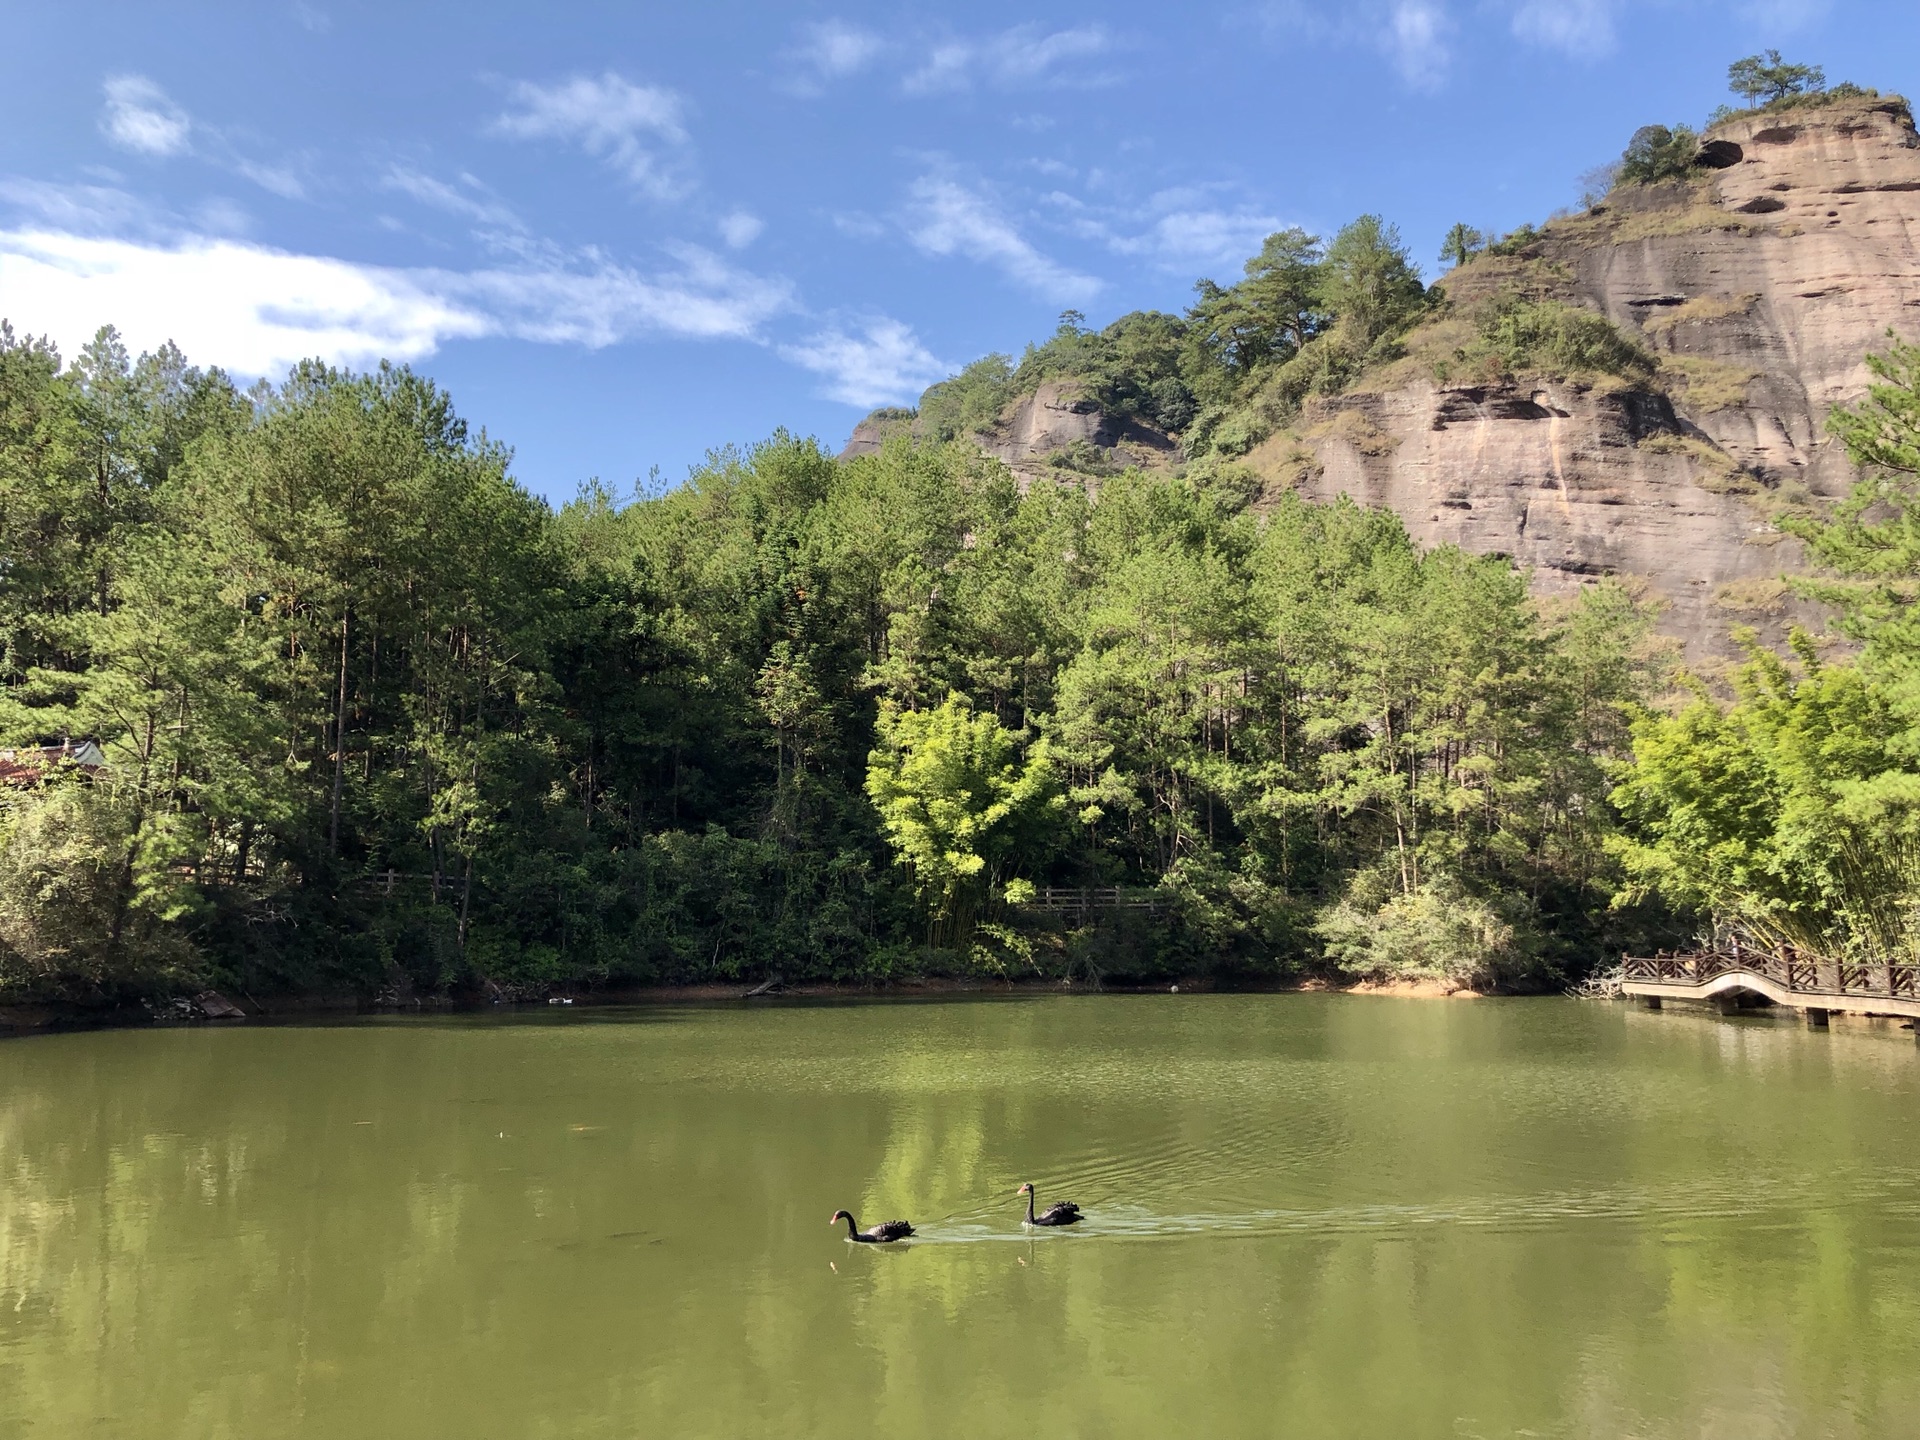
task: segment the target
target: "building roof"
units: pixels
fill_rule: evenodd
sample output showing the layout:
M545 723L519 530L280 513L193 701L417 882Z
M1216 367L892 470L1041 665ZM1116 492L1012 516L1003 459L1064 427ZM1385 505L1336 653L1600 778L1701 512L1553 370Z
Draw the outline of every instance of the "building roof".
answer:
M42 782L48 772L64 766L73 766L89 776L97 775L106 765L106 759L99 745L91 740L74 741L68 740L59 744L0 750L0 785L18 788L30 787Z

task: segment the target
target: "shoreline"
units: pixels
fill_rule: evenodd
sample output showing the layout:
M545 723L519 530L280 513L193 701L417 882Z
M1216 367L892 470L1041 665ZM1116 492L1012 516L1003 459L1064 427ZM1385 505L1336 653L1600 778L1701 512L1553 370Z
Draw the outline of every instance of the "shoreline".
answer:
M747 989L744 982L638 986L510 998L442 997L396 1003L349 995L271 995L265 1003L249 995L239 997L243 1004L206 992L230 1013L219 1019L202 1012L195 1001L173 1000L170 1012L155 1013L140 1005L87 1006L69 1002L0 1002L0 1041L87 1031L217 1027L253 1023L269 1026L307 1021L334 1022L383 1016L546 1012L550 1009L868 1000L897 1002L951 997L1028 998L1052 995L1135 995L1326 994L1424 1000L1492 1000L1538 998L1551 992L1483 991L1433 979L1339 983L1323 976L1230 983L1201 976L1163 983L1093 984L1055 980L930 977L888 982L811 982ZM1891 1019L1904 1030L1920 1029L1915 1023L1884 1016L1835 1014L1830 1023L1851 1028L1884 1027ZM1711 1002L1669 1001L1677 1011L1717 1013ZM1766 1006L1749 1012L1751 1018L1798 1016L1791 1008Z
M65 1001L0 1002L0 1039L92 1030L158 1028L406 1014L469 1014L577 1007L582 1008L800 1000L904 1000L970 995L1020 997L1051 995L1329 993L1427 999L1503 998L1438 980L1361 981L1344 984L1323 977L1223 982L1213 977L1185 977L1160 983L1091 983L1060 980L923 977L885 982L814 981L751 987L748 982L629 986L592 990L557 989L550 995L492 998L482 995L385 1002L361 996L316 994L255 997L247 994L203 993L241 1013L217 1017L203 1012L195 1000L176 999L158 1014L141 1004L91 1005Z

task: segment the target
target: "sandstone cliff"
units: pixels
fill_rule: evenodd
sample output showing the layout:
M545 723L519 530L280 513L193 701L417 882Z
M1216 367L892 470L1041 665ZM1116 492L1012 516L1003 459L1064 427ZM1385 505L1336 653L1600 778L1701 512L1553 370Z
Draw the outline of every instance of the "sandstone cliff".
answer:
M1179 447L1172 438L1144 424L1105 415L1078 381L1045 381L1034 394L1010 406L993 427L975 436L983 449L1006 462L1023 480L1033 477L1056 456L1087 469L1150 467L1171 462Z
M971 436L983 451L1005 462L1024 483L1042 474L1066 471L1096 474L1133 467L1152 468L1173 465L1179 456L1179 445L1171 436L1140 422L1106 415L1080 380L1045 380L1035 392L1011 403L989 427ZM856 425L840 459L877 452L892 435L915 432L913 411L880 409Z
M1599 574L1640 575L1669 606L1665 624L1696 660L1728 653L1728 626L1741 620L1775 634L1799 613L1777 578L1805 564L1799 546L1771 523L1779 511L1843 494L1853 477L1843 450L1824 433L1829 410L1865 393L1865 355L1895 333L1920 336L1920 138L1899 102L1850 101L1734 120L1710 131L1704 155L1714 167L1697 181L1624 190L1593 212L1553 223L1517 258L1473 261L1445 281L1456 308L1520 282L1601 311L1663 359L1653 390L1533 381L1494 386L1443 383L1405 363L1306 416L1300 435L1268 442L1249 458L1277 483L1292 483L1318 499L1341 493L1395 509L1420 541L1509 554L1535 569L1536 589L1553 592Z
M1779 579L1806 564L1802 548L1775 523L1783 512L1818 507L1845 492L1853 477L1845 453L1824 431L1830 409L1865 394L1867 353L1885 346L1888 332L1920 339L1920 139L1903 101L1854 98L1782 112L1741 115L1707 132L1697 179L1620 189L1593 210L1553 221L1517 251L1477 257L1444 278L1449 314L1407 338L1408 355L1332 399L1310 402L1298 425L1271 436L1243 457L1273 493L1286 487L1324 501L1342 493L1399 512L1418 541L1510 555L1531 568L1540 593L1566 592L1599 575L1638 577L1666 606L1663 625L1700 662L1732 655L1729 628L1746 622L1777 641L1789 623L1812 618ZM1445 361L1477 303L1514 290L1598 310L1660 359L1659 372L1647 383L1450 374ZM1176 441L1150 427L1105 416L1076 381L1049 381L973 438L1021 475L1179 464ZM911 422L911 412L879 412L857 430L845 454L865 453Z

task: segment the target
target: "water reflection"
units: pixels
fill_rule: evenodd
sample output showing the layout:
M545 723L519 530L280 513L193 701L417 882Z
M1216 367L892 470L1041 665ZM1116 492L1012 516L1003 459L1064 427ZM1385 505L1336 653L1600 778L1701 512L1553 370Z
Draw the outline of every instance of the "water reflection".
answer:
M1447 1004L1281 995L698 1010L64 1037L0 1048L0 1437L636 1435L1883 1435L1920 1430L1920 1173L1910 1146L1920 1070L1912 1041L1566 1003ZM899 1247L848 1246L824 1221L840 1205L869 1223L905 1215L920 1233ZM1018 1183L1084 1206L1088 1221L1062 1234L1022 1231Z

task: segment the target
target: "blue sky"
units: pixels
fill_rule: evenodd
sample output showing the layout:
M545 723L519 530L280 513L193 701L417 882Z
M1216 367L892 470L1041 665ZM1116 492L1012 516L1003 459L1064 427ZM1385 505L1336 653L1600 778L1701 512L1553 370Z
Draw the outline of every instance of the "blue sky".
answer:
M691 4L153 3L10 6L0 64L0 314L71 349L100 323L117 323L137 349L174 337L196 362L276 378L302 354L361 367L383 355L409 361L450 387L462 412L514 448L522 481L559 500L592 475L621 490L656 467L671 482L712 447L788 428L838 446L867 407L902 400L977 355L1044 337L1068 306L1101 323L1135 307L1183 308L1197 275L1230 280L1267 230L1294 223L1325 234L1366 210L1395 221L1431 274L1441 235L1454 220L1504 230L1576 201L1582 174L1614 157L1639 123L1701 120L1723 98L1727 62L1769 44L1862 85L1920 90L1920 7L1911 0L1264 0L1222 4L829 5Z

